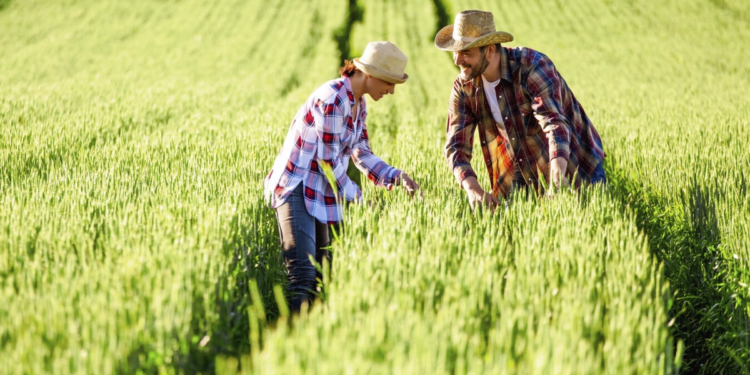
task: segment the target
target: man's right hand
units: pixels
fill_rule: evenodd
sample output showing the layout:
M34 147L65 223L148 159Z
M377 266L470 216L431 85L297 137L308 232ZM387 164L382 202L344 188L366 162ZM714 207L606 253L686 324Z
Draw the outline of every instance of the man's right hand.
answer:
M499 201L491 194L484 191L479 184L475 177L468 177L462 181L462 188L466 191L472 211L474 211L476 206L488 208L493 212L499 203Z

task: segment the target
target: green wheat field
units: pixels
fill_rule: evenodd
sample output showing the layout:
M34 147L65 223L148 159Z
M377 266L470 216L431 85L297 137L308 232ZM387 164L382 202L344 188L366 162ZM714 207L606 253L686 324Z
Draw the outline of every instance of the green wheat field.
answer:
M746 374L750 374L750 4L744 0L531 0L223 0L214 2L191 0L0 0L0 374ZM508 46L524 46L543 52L554 61L604 139L609 187L561 193L551 200L513 196L499 212L474 214L443 159L448 98L457 71L449 55L433 47L434 33L465 8L493 11L497 27L516 36ZM359 57L368 41L394 41L408 56L408 82L377 103L369 101L368 128L374 153L410 174L423 188L425 200L411 199L402 188L387 193L365 182L363 192L373 207L351 205L333 246L332 278L324 280L325 293L307 315L290 318L283 302L286 278L274 214L263 202L263 183L296 111L314 89L336 76L342 57ZM481 184L490 186L480 157L474 157Z

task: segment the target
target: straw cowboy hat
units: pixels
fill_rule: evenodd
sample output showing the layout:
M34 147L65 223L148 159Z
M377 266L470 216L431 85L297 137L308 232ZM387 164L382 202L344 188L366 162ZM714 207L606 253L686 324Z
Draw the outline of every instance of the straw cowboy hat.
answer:
M365 73L390 83L397 84L403 83L407 80L408 76L404 71L408 60L405 54L400 51L398 47L391 43L386 41L380 42L370 42L366 47L364 52L360 58L355 58L353 61L356 67Z
M455 20L454 25L450 25L443 28L436 34L435 41L436 48L446 51L458 51L500 43L509 42L513 40L513 36L507 32L501 31L496 31L492 13L475 10L467 10L457 14Z

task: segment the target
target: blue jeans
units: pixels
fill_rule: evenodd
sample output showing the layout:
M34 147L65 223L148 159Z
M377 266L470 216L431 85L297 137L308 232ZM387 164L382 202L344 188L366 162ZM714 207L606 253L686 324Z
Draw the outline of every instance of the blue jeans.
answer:
M603 183L604 185L607 182L605 172L603 166L603 161L604 163L603 159L597 166L590 177L590 183L593 184Z
M597 166L590 176L582 174L583 179L588 180L590 184L597 184L601 183L606 184L607 180L603 166L603 159ZM520 188L522 187L526 187L526 183L521 173L519 168L517 168L514 176L513 185Z
M290 298L290 310L297 313L304 302L311 304L315 297L316 279L322 279L322 274L318 272L310 259L312 257L318 263L322 264L323 259L327 259L330 265L331 257L328 248L330 243L327 225L319 221L309 214L305 205L302 182L300 183L284 203L276 209L276 216L278 224L282 250L288 274L288 282L287 293Z

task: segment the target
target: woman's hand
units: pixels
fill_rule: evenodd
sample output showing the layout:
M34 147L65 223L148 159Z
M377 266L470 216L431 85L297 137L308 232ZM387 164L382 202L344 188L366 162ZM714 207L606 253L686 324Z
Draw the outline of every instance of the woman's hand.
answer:
M414 196L415 191L419 191L419 198L423 200L423 194L419 185L414 181L403 171L401 174L401 184L409 194L410 196Z

